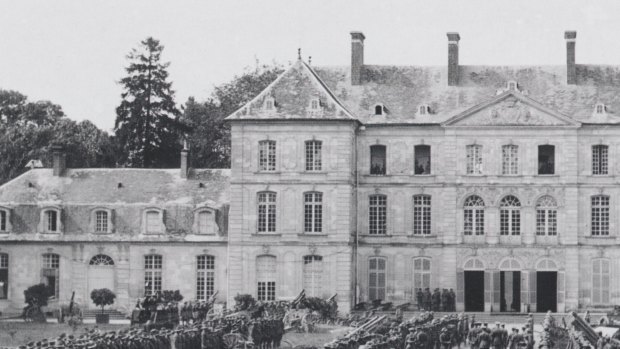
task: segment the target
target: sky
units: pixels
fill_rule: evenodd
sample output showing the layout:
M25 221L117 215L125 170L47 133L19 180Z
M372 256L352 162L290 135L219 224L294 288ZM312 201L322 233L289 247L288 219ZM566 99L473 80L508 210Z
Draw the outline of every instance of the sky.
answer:
M362 31L365 35L365 63L384 65L447 65L447 31L460 32L460 63L467 65L521 65L566 64L564 30L577 30L576 63L620 64L620 42L617 38L620 27L617 16L620 12L620 1L534 0L435 0L431 1L365 0L348 1L324 0L225 1L95 0L0 0L0 88L20 91L32 100L48 100L61 105L68 117L77 120L88 119L107 131L112 131L122 88L117 82L123 77L129 51L150 35L164 44L163 60L171 63L169 70L178 105L183 104L192 95L199 101L208 98L215 86L228 81L259 61L265 63L277 62L286 65L297 58L297 49L301 47L303 59L312 56L312 66L346 66L350 64L350 31Z

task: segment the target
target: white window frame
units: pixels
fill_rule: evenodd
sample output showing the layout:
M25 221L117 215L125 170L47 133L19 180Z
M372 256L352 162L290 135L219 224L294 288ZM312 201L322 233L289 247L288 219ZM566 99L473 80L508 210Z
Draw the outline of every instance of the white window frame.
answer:
M368 216L369 222L368 220L368 235L387 235L387 195L381 194L373 194L369 196Z
M158 292L161 292L163 289L163 256L159 254L149 254L144 256L144 295L154 295Z
M55 277L54 293L53 297L58 300L60 292L60 255L56 253L46 253L42 255L41 276L41 283L43 283L49 288L47 276Z
M143 210L142 217L142 235L160 235L166 233L166 227L164 221L164 216L165 212L162 208L153 207L147 208ZM155 230L150 230L148 218L149 218L149 213L154 213L158 214L157 221L154 226Z
M483 161L482 152L483 148L482 145L475 144L471 144L466 146L466 174L471 175L483 175Z
M323 257L318 255L307 255L303 257L303 267L302 271L303 283L303 288L305 291L307 296L314 297L322 297L322 284L323 282L322 277L324 269Z
M4 300L8 299L8 295L10 282L9 273L10 259L8 253L0 253L0 271L5 271L6 275L5 281L0 280L0 300Z
M277 168L277 142L274 140L262 140L258 142L258 168L259 172L275 172Z
M277 257L270 255L261 255L256 257L257 299L259 301L275 301L277 297L277 290L276 285L278 269L277 266Z
M305 143L305 171L310 172L319 172L323 170L322 163L322 141L318 140L306 140Z
M556 200L552 197L548 195L540 197L537 201L536 208L536 236L557 236L557 231L558 209Z
M97 234L102 234L111 233L114 231L113 222L113 210L106 208L99 207L91 210L91 232ZM106 226L107 224L107 230L101 230L103 231L98 230L98 219L97 214L104 211L107 215Z
M378 256L376 257L370 257L368 260L368 299L371 301L378 299L382 299L385 300L387 295L387 279L387 258ZM374 268L373 265L373 260L374 262ZM382 264L382 268L380 267Z
M414 175L421 176L427 175L431 175L432 173L432 149L431 145L423 144L419 144L414 146ZM423 169L423 173L416 173L417 171L417 166L418 159L422 159L421 155L422 149L427 149L428 151L428 171L424 170Z
M592 262L592 305L608 305L611 301L610 297L611 285L611 264L609 259L594 259Z
M501 199L500 204L500 236L519 236L521 231L521 205L520 201L516 196L512 195L506 195ZM516 201L517 205L513 205Z
M11 215L11 209L4 207L0 206L0 234L7 234L11 232L12 232Z
M194 210L193 220L192 231L195 235L215 235L219 233L219 228L216 221L216 210L212 208L208 207L200 207ZM200 219L202 214L208 214L206 225L206 229L203 231L202 227L202 223Z
M196 299L201 300L207 300L214 294L216 289L215 285L216 277L215 268L216 258L212 255L205 254L196 256Z
M604 144L596 144L592 146L592 175L609 175L609 146Z
M58 207L46 207L40 210L40 220L39 224L38 229L40 233L49 234L62 234L63 230L62 221L62 209ZM56 216L56 223L55 221L56 230L50 230L49 228L50 222L48 212L55 212Z
M432 234L432 199L430 195L424 194L413 195L413 225L412 229L415 236L428 236Z
M591 198L591 236L595 237L608 236L610 235L610 196L606 195L592 195Z
M480 196L473 194L475 195L469 195L465 200L463 206L463 234L466 236L483 236L485 233L485 202ZM468 224L468 219L472 220Z
M313 192L305 192L303 196L304 202L304 224L303 231L308 234L317 233L319 234L324 232L323 225L324 220L323 213L324 213L323 206L323 192L311 191Z
M413 287L414 295L418 289L422 289L431 288L432 276L431 270L432 266L432 262L431 258L427 257L413 257Z
M257 233L262 234L277 233L277 213L278 209L277 204L277 193L270 191L257 192L256 201L257 216L256 229Z
M519 145L509 144L507 145L503 145L501 154L502 156L502 175L519 175Z

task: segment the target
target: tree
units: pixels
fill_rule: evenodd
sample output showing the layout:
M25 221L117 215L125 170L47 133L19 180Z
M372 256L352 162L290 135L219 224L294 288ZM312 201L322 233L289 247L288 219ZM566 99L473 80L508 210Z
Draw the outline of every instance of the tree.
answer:
M188 140L191 145L190 157L192 166L203 168L230 168L230 127L223 119L228 116L251 100L261 92L283 72L283 67L278 64L268 65L257 63L253 69L246 69L243 74L234 77L232 81L216 87L210 98L205 102L196 102L195 97L190 97L184 107L184 112L181 120L186 124L191 131L188 135Z
M117 117L115 123L115 128L119 149L123 150L122 161L126 166L147 168L154 167L172 167L178 165L180 148L179 133L186 130L178 120L181 114L175 104L172 83L168 81L168 74L167 70L169 63L160 62L163 47L158 40L149 37L141 42L139 49L134 49L126 56L130 62L126 70L127 76L120 80L124 90L121 103L116 109Z
M28 306L32 306L40 308L40 307L47 306L48 302L48 298L53 295L53 291L43 283L41 283L28 287L24 292L25 302Z
M106 288L96 289L92 290L90 295L91 299L95 305L100 306L102 310L102 314L103 314L105 306L113 304L116 297L115 293L110 290Z
M238 311L248 310L254 307L256 303L256 301L252 295L248 294L237 294L234 298L236 304L235 305L235 309Z

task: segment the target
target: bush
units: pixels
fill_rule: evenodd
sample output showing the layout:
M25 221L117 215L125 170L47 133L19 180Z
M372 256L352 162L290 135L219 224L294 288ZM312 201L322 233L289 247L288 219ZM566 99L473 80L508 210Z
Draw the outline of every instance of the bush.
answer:
M248 294L237 294L234 298L236 304L235 307L237 311L247 310L254 307L256 303L256 301L252 295Z
M114 303L116 296L112 291L106 288L100 289L95 289L91 291L90 297L94 304L101 307L103 313L105 305L110 305Z
M34 285L27 288L24 292L25 299L25 303L31 306L36 306L40 307L48 305L48 298L54 294L45 284L41 283L41 284Z

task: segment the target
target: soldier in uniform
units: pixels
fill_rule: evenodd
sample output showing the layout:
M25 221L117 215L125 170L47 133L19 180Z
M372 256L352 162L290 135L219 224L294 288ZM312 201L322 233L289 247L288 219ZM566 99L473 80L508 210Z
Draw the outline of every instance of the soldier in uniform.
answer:
M432 298L432 296L429 288L426 288L424 294L424 310L429 311L431 310Z
M489 349L491 345L491 337L487 330L483 329L478 336L478 348L481 349ZM485 328L487 328L488 329L489 328L485 326Z
M497 322L495 327L491 332L491 345L493 349L504 349L504 335L499 322Z
M439 336L440 348L443 349L451 349L452 347L452 338L447 328L443 327Z
M449 311L456 311L455 300L456 302L456 296L454 291L451 287L449 290L450 309Z
M425 310L424 303L424 293L423 293L421 288L418 288L417 290L416 297L418 308L418 310Z

